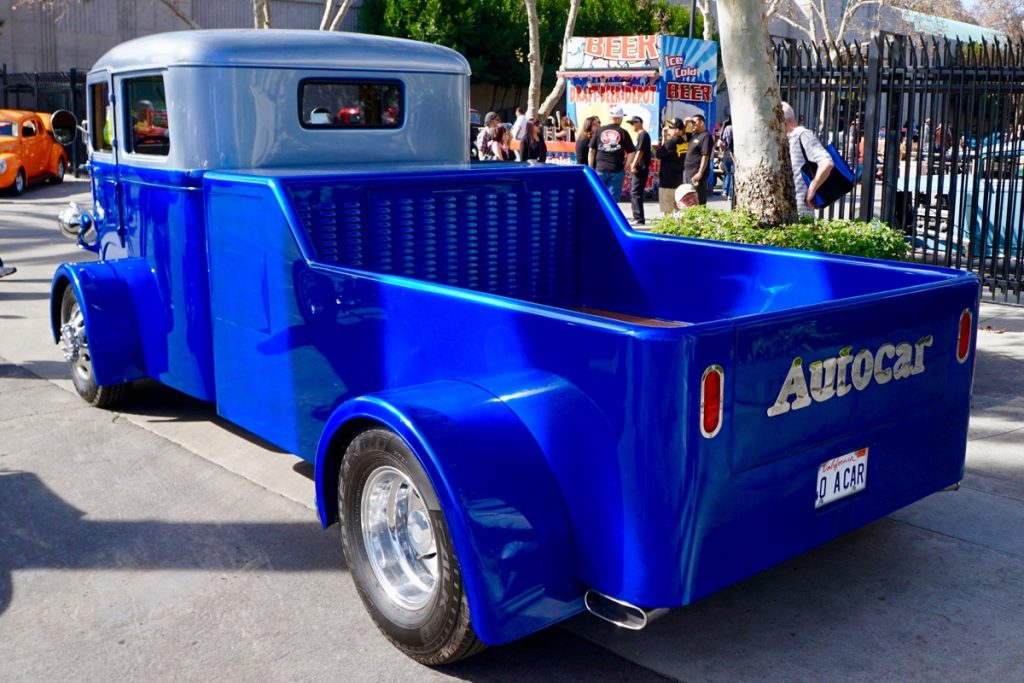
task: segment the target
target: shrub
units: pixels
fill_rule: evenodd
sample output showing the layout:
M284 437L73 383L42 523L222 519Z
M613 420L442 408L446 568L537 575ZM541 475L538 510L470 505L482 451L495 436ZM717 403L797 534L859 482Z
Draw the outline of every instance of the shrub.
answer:
M749 244L791 248L837 254L895 260L905 260L909 247L902 233L892 229L879 221L834 220L805 218L798 224L773 228L760 228L754 215L744 210L724 211L700 207L693 207L662 218L652 225L652 232L685 237Z

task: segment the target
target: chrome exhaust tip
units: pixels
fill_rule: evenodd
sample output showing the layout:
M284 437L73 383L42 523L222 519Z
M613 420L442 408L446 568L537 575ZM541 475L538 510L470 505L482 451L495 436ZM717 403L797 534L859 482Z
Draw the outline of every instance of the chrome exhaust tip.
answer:
M596 617L622 628L638 631L644 629L649 623L669 612L668 608L645 609L589 589L584 596L584 603L587 610Z

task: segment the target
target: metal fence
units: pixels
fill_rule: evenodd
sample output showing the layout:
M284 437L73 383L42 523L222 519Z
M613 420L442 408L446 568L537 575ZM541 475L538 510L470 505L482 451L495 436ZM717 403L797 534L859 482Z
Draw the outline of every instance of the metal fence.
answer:
M879 219L905 232L916 261L972 270L981 276L985 298L1021 304L1024 273L1024 67L1024 42L994 44L937 40L913 40L904 36L883 34L864 44L816 45L777 40L774 48L782 96L823 140L831 143L861 175L855 190L822 213L825 217Z
M84 120L86 103L85 95L86 73L73 69L69 72L33 73L9 73L5 64L0 69L0 108L29 110L40 112L51 113L61 108L73 112L80 122ZM73 171L78 177L80 166L87 161L87 153L84 140L80 134L74 143L66 146Z

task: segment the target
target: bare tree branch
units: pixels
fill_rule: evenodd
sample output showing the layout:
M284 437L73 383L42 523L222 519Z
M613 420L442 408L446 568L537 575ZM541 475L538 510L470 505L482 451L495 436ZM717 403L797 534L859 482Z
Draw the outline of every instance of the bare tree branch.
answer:
M271 28L271 17L269 0L253 0L254 22L255 28L260 29L267 29Z
M569 41L572 37L582 0L571 0L562 44L560 70L565 68L568 46ZM555 85L549 95L539 107L538 115L542 118L546 118L564 93L565 81L564 77L558 77Z
M336 31L353 4L353 0L341 0L339 6L331 19L331 14L334 7L338 0L325 0L324 12L320 23L319 30L324 31Z
M184 14L173 0L158 0L164 5L179 19L187 25L190 29L199 30L201 27L188 16Z
M891 0L851 0L840 16L828 11L827 0L766 0L766 16L783 22L804 34L812 42L817 43L819 39L819 24L821 29L822 37L827 43L838 43L843 41L852 21L859 12L868 6L883 4ZM793 17L795 11L807 21L801 22ZM898 0L902 2L917 2L918 0ZM944 0L930 0L934 2L941 2ZM929 0L919 0L928 3ZM945 0L956 2L960 0Z
M340 5L329 28L330 31L336 31L352 5L352 0L343 0Z

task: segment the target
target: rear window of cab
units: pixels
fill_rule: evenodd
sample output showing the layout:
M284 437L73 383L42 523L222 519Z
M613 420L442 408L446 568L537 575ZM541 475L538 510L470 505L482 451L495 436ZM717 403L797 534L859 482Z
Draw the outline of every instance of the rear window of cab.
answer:
M301 126L309 129L400 128L404 118L404 92L400 82L391 80L307 79L299 84L299 114Z

